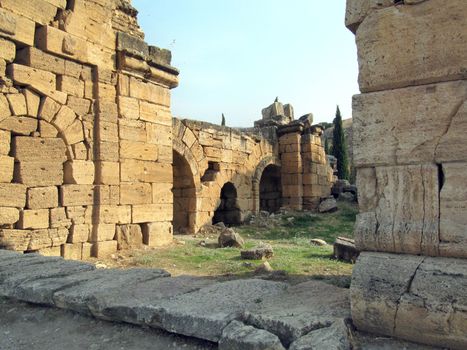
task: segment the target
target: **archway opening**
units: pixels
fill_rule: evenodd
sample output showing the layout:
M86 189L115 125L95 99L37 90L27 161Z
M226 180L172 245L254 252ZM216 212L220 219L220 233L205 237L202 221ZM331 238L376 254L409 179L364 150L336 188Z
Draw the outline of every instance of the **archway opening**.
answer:
M231 182L228 182L222 187L220 196L221 202L219 206L216 210L213 219L213 225L219 222L223 222L227 226L233 226L241 224L241 215L239 206L237 200L237 191L235 187Z
M271 164L265 168L262 174L259 187L260 199L260 210L270 212L268 213L273 213L278 211L282 205L282 196L281 173L281 167Z
M194 233L196 206L196 192L193 175L189 165L185 158L177 152L173 150L173 226L174 234L190 234Z

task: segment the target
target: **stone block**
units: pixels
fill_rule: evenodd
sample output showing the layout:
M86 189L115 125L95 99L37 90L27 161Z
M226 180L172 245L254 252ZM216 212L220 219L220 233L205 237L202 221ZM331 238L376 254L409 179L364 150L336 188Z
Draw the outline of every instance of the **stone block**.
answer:
M132 159L145 160L156 161L158 158L158 150L157 145L145 143L128 141L126 140L121 140L120 145L120 157L126 159Z
M142 230L140 225L118 225L116 232L116 239L118 243L118 249L139 248L143 245L143 239Z
M0 154L3 155L8 155L10 151L11 135L10 131L0 130Z
M131 223L131 217L132 213L131 206L127 205L99 205L94 208L95 214L93 218L94 223L109 224L127 224Z
M152 183L152 202L156 204L166 204L173 203L173 192L172 194L173 184L171 183L162 183L156 182L158 183Z
M45 24L49 23L53 21L57 13L57 7L50 3L44 0L37 0L24 3L12 0L2 0L2 8L3 8L38 23Z
M43 70L32 68L27 66L21 65L15 63L8 65L7 70L8 76L14 81L19 84L29 86L33 89L48 96L53 95L55 98L59 96L54 93L56 86L56 78L54 74ZM66 99L63 101L58 101L65 103Z
M120 139L125 140L140 142L145 142L148 140L145 125L150 123L145 123L137 120L125 119L119 119L119 135ZM148 141L148 143L154 143L152 142Z
M132 223L158 222L164 222L162 221L172 220L173 214L173 206L170 204L145 204L143 205L133 205L132 212Z
M14 43L8 40L2 39L0 37L0 58L4 60L9 63L13 61L15 59L16 51L16 47Z
M60 185L63 183L63 165L61 162L33 161L21 161L16 163L15 162L14 179L15 182L27 185L32 187Z
M467 56L465 45L467 38L467 28L465 3L461 0L446 2L442 0L430 0L415 5L393 6L371 12L360 25L356 35L359 59L359 85L362 92L378 91L416 85L428 84L433 82L453 80L466 78L465 63ZM393 36L393 28L405 35ZM425 48L428 42L431 49Z
M90 229L89 225L85 224L75 224L71 226L70 230L70 234L68 237L68 243L83 243L88 241L89 239L90 233Z
M105 185L116 185L120 184L120 163L116 162L97 162L97 171L98 175L97 183Z
M28 46L34 46L35 22L29 19L19 15L11 12L4 9L0 9L0 31L2 35L15 41Z
M169 89L148 82L144 82L134 77L130 77L130 97L161 105L166 107L170 107L170 93Z
M71 145L79 143L83 141L85 137L84 133L83 124L79 119L75 119L72 124L65 129L62 133L65 140L68 145Z
M12 225L19 221L19 210L16 208L4 207L0 207L0 226L7 225Z
M55 117L52 123L56 126L59 131L63 131L67 129L74 121L76 119L76 115L73 110L68 107L65 105L63 105L58 112Z
M7 184L0 183L0 206L5 207L11 207L24 208L26 204L26 188L24 185L11 183Z
M52 247L39 249L37 252L39 254L43 256L50 257L60 257L61 255L61 246L56 246L58 247Z
M86 242L82 244L82 260L90 259L92 257L92 253L93 245L94 244Z
M119 96L118 101L118 103L119 115L124 118L133 119L139 119L140 114L139 107L139 100L135 98L126 97L122 96Z
M103 258L108 257L117 252L117 241L104 241L100 242L97 242L93 244L92 251L92 256L98 258Z
M87 99L69 95L67 101L67 106L73 110L77 115L82 116L87 115L90 111L91 105L91 101Z
M58 103L53 99L49 97L45 97L42 101L39 111L39 117L50 123L61 108L61 105Z
M67 218L66 212L65 208L61 207L57 208L54 208L50 209L50 227L53 228L66 228L68 229L71 225L71 220Z
M58 191L57 187L53 186L45 187L28 188L27 193L27 209L42 209L53 208L58 206Z
M116 229L115 224L98 224L93 226L91 230L90 241L91 242L93 242L112 241L114 238L116 234Z
M12 116L7 118L0 122L0 129L7 130L19 135L29 135L34 132L38 130L38 124L37 119L21 116Z
M143 241L144 244L153 247L159 247L168 245L172 243L173 239L172 225L171 222L158 222L154 223L147 223L142 225Z
M80 80L76 78L64 75L60 75L57 79L57 86L58 90L77 97L79 98L83 98L84 96L84 81Z
M40 102L40 96L32 91L28 89L24 89L26 90L23 90L23 95L25 96L27 108L27 115L33 117L37 117L38 115L39 108Z
M23 229L43 229L49 227L49 209L40 209L38 210L24 210L20 211L20 218L18 224L18 228Z
M18 136L13 138L12 149L12 154L16 161L35 161L42 160L52 162L64 162L66 159L66 146L62 139L58 138L54 139L48 139Z
M467 161L467 145L464 141L464 136L467 131L467 101L464 102L452 115L451 113L452 118L446 131L440 139L435 152L435 158L437 163L453 161Z
M437 161L437 151L440 139L442 140L444 149L440 150L439 155L441 159L455 160L456 155L461 159L467 158L462 152L463 144L456 143L459 138L459 134L453 130L463 130L465 126L460 120L465 119L465 107L462 107L467 93L467 81L457 81L429 85L419 86L353 96L353 151L354 164L358 167L380 165L411 164ZM438 103L441 99L445 103ZM456 148L462 150L457 153ZM416 127L417 133L413 132Z
M30 231L24 230L0 229L0 246L6 249L17 251L26 251L28 248L30 240Z
M172 131L172 127L167 126L158 124L150 123L146 123L147 142L157 144L159 145L172 147L173 139Z
M61 246L61 255L64 259L77 260L81 260L82 258L82 254L83 244L81 243L77 243L69 244L71 243L66 243Z
M90 185L78 185L73 184L69 185L64 185L60 187L60 202L62 206L71 206L86 205L90 205L94 204L94 186Z
M152 193L151 184L147 183L120 183L120 204L147 204L152 203Z
M64 164L64 179L65 183L70 184L88 184L90 185L94 183L94 163L91 161L73 160L75 161L69 161Z
M46 53L36 48L32 47L26 47L26 48L19 50L16 55L17 57L16 61L20 64L34 68L42 70L51 72L55 74L64 74L65 70L65 63L63 59Z
M0 122L4 120L12 115L12 111L10 110L10 106L8 101L4 94L0 95Z
M14 162L14 158L6 156L0 155L0 183L10 183L13 178Z
M368 15L370 12L387 7L394 5L394 0L348 0L347 2L345 18L345 25L355 34L358 27Z
M99 142L97 160L103 161L114 162L118 162L119 160L119 143L115 142L106 142L102 141L104 142Z

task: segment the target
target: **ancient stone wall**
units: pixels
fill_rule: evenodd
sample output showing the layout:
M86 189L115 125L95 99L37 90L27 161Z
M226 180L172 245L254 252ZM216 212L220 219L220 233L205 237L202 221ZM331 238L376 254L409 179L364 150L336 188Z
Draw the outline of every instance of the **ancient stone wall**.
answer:
M362 94L355 96L353 102L353 124L354 164L357 168L357 181L360 210L355 231L357 248L371 253L362 253L355 267L351 290L353 320L358 329L456 349L465 349L467 345L467 224L465 217L467 206L467 111L466 107L467 93L467 5L463 0L389 1L347 0L346 24L356 35L360 73L359 82Z
M261 183L270 174L280 186L281 199L275 198L274 210L283 205L300 209L307 196L315 201L328 193L330 183L325 181L327 168L324 152L310 125L300 121L293 122L293 108L277 102L263 113L264 124L248 130L238 130L195 121L174 119L170 110L170 90L178 85L178 71L170 65L172 53L145 43L136 19L137 12L127 0L49 0L19 1L1 0L0 5L0 247L26 252L36 252L76 259L107 256L120 248L145 245L158 246L170 243L174 232L191 233L219 218L232 224L241 223L248 214L260 211ZM280 142L278 136L285 137L289 123L294 125L294 145ZM268 172L274 166L278 168L285 163L283 174L289 174L285 183L277 178L281 171ZM286 201L295 191L300 196ZM293 148L294 156L287 155Z

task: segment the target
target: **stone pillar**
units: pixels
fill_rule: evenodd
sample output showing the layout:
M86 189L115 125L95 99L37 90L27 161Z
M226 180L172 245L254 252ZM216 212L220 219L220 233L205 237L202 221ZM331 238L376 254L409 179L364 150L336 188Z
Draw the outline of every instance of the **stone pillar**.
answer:
M300 125L291 125L279 130L279 142L281 162L282 196L282 206L294 210L301 210L303 205L303 175L301 151L301 134L303 127Z
M467 186L467 88L466 75L467 49L467 7L464 0L444 1L440 0L408 1L395 5L393 1L382 2L376 6L370 1L347 0L346 26L356 33L360 71L359 82L361 93L353 99L354 163L356 167L360 210L357 220L355 234L357 247L363 251L354 269L351 288L352 319L356 327L361 330L454 349L467 349Z

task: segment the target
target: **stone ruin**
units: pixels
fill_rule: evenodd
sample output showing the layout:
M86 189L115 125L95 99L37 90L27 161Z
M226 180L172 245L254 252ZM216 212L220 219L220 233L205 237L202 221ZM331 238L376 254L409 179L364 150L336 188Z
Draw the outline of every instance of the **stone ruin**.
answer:
M247 216L260 210L275 211L282 207L301 209L316 209L321 197L328 197L333 179L320 139L321 129L312 125L312 117L294 121L292 106L277 102L263 111L263 120L255 128L240 130L196 121L173 118L170 109L170 90L178 85L178 70L171 66L171 52L146 44L136 20L137 12L127 0L48 0L18 1L4 0L0 5L0 247L22 252L36 252L73 259L108 256L120 248L135 245L161 246L172 242L173 233L195 233L204 225L219 221L232 225L241 223Z
M355 230L356 245L362 252L354 270L351 287L352 318L356 327L361 330L454 349L467 349L467 214L467 54L467 3L463 0L417 0L393 1L347 0L346 26L356 34L360 75L359 82L361 93L353 97L353 120L354 164L357 168L357 183L360 209Z

